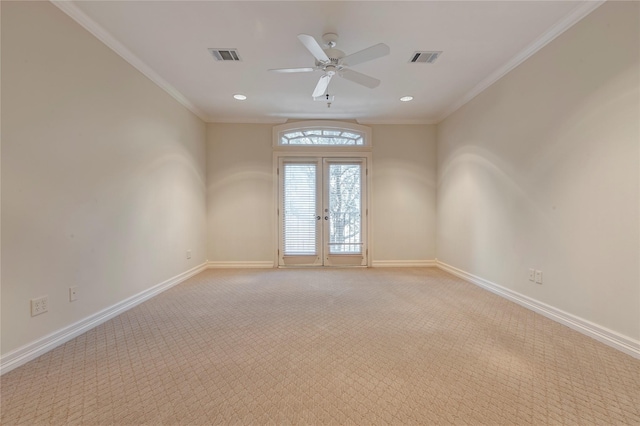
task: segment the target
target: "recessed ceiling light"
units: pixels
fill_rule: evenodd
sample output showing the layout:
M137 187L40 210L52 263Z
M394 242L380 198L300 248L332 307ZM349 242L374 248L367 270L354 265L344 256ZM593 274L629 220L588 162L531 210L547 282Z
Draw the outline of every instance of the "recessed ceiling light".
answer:
M241 100L242 101L247 99L247 96L240 94L235 94L233 95L234 99L239 100Z
M410 101L414 99L412 96L405 96L400 98L400 101L405 102L406 102Z

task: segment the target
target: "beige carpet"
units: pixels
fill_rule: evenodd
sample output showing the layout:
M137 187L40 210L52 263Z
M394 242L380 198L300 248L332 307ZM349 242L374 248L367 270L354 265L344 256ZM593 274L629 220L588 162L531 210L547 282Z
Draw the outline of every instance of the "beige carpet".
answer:
M245 270L209 270L1 377L1 424L234 424L510 424L565 424L640 425L640 361L436 269L411 268L401 269Z

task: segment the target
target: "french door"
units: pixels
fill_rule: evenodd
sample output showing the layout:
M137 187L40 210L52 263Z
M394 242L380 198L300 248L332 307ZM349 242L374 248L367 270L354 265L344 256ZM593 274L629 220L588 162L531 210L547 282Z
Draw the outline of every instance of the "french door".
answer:
M287 157L279 159L278 169L279 207L278 211L279 237L278 262L279 266L367 266L367 248L366 221L367 217L366 200L366 158Z

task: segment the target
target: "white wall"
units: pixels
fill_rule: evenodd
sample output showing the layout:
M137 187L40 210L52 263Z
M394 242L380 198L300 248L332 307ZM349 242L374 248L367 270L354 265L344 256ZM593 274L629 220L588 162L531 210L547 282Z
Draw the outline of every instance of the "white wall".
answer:
M379 261L408 260L433 260L436 256L436 166L437 162L435 125L373 125L373 164L372 225L374 237L373 244L373 259Z
M437 248L439 260L470 273L636 340L640 337L640 291L639 78L639 2L608 2L559 37L487 90L438 125L438 217ZM544 285L532 284L526 277L530 266L543 271Z
M275 248L273 243L275 236L273 225L275 209L273 197L271 124L223 124L209 123L207 127L207 250L209 261L232 261L236 262L273 261Z
M272 124L224 124L210 123L207 128L208 260L217 262L236 261L257 262L273 261L277 234L274 219L276 206L273 193ZM435 258L435 200L436 158L435 126L425 125L404 126L386 125L373 125L373 157L372 230L374 238L373 260L430 260Z
M1 301L2 313L2 355L6 354L205 262L205 124L49 2L2 2L2 243ZM30 316L29 299L49 295L50 312L34 317ZM79 286L79 301L68 302L68 286ZM194 256L188 261L184 253L191 248Z

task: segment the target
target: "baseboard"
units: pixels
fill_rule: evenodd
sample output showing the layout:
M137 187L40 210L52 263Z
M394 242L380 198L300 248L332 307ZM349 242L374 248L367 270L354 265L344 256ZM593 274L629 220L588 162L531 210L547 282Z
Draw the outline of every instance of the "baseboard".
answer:
M432 267L436 266L436 260L373 260L372 263L372 267Z
M635 358L640 359L640 342L594 323L531 298L459 269L440 261L436 261L436 266L444 271L470 282L546 317L571 328L581 333L597 340L611 347L621 351Z
M206 263L209 269L232 268L274 268L274 261L210 261Z
M270 261L209 261L207 264L209 269L224 268L274 268L274 262ZM372 261L372 267L436 267L436 260L384 260L382 261Z
M202 264L113 305L79 321L8 353L0 358L0 376L36 358L41 355L95 327L168 289L203 271L207 268L207 263Z

